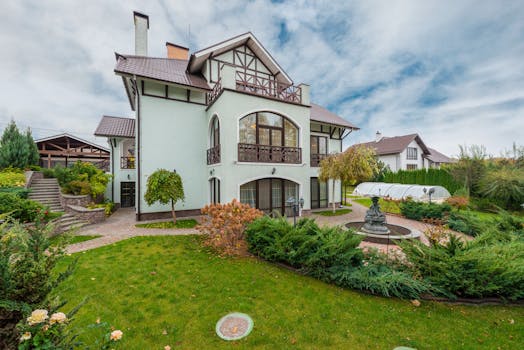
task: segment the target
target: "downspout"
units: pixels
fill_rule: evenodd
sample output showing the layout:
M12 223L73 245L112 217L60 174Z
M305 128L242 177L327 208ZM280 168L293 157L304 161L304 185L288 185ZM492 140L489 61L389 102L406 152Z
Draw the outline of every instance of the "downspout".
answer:
M112 193L111 200L114 204L114 191L115 185L114 166L114 148L113 144L114 138L113 141L110 137L109 141L111 149L111 170L112 180L111 178L112 186Z
M137 113L136 122L136 162L137 172L136 195L136 217L137 221L141 221L141 158L140 153L141 149L140 126L140 94L139 87L137 82L136 75L133 75L133 81L135 86L136 92Z

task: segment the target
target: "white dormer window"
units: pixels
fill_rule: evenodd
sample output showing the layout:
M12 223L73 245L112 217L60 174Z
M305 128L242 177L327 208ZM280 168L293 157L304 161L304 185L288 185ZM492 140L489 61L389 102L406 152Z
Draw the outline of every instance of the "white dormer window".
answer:
M417 160L417 148L413 147L408 147L407 150L407 159L410 160Z

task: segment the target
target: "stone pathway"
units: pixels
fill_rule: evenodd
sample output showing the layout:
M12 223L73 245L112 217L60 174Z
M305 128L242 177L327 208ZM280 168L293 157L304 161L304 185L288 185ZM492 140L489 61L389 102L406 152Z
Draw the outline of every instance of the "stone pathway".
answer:
M100 235L101 237L87 241L70 245L66 249L68 253L73 253L85 251L107 245L133 237L144 236L181 235L199 234L199 231L195 229L161 229L139 228L135 227L136 222L135 217L134 208L126 208L118 210L110 217L105 222L84 227L80 229L75 233L78 235ZM312 216L320 226L326 226L342 225L352 221L362 221L368 208L360 204L350 200L352 212L344 215L330 217L320 215L312 214ZM431 225L397 216L387 214L387 222L391 224L404 226L413 230L417 230L424 233ZM398 250L398 246L392 245L387 246L382 244L368 242L362 242L360 247L374 247L386 253L389 247L390 252ZM421 237L422 242L428 243L426 236L422 234ZM466 239L471 239L463 234L456 233ZM155 220L147 222L164 221L166 220Z
M82 228L75 232L75 235L100 235L101 237L87 241L69 245L66 249L67 253L73 253L85 251L107 245L133 237L142 236L182 235L196 234L199 233L196 229L163 229L141 228L134 227L136 223L134 208L120 208L104 222L87 226ZM161 221L166 220L155 220L153 221L139 222L142 223Z

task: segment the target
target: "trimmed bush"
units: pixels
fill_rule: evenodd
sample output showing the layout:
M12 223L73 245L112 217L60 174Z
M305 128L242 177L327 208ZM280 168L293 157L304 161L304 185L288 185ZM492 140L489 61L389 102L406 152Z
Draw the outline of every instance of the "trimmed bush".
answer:
M397 271L390 267L382 260L378 259L376 254L365 257L363 252L358 246L363 238L339 227L325 227L321 228L311 219L301 219L295 227L283 218L272 219L266 216L254 221L246 230L246 237L250 252L270 261L281 262L299 269L304 273L327 282L336 284L342 287L361 290L380 295L404 298L417 298L421 293L426 292L428 288L424 281L414 280L410 274L402 271Z
M4 193L0 192L0 213L9 214L13 218L18 220L22 222L31 222L35 220L37 216L39 211L44 211L45 208L40 204L34 201L26 199L20 197L14 193Z
M25 176L23 172L19 170L11 169L4 169L6 170L0 172L0 188L7 187L23 187L25 184Z
M442 220L450 213L452 208L449 204L445 203L441 204L417 202L410 200L401 203L400 205L401 213L407 218L415 220L430 219L437 219Z
M28 195L31 191L30 190L23 187L0 187L0 193L12 193L16 195L20 198L28 199Z
M468 211L453 211L449 216L447 224L450 229L467 234L472 236L476 236L481 233L486 223L478 217L475 213Z
M385 172L383 175L383 182L389 183L412 184L441 186L445 188L451 193L453 193L461 187L454 179L452 175L447 170L430 168L431 169L407 170L400 170L394 173L392 172Z
M435 293L451 298L464 297L480 298L487 297L499 297L514 300L524 298L524 241L516 239L514 235L493 231L484 235L466 244L451 234L446 240L428 247L419 241L403 242L402 247L414 275L421 276L431 285L435 288Z

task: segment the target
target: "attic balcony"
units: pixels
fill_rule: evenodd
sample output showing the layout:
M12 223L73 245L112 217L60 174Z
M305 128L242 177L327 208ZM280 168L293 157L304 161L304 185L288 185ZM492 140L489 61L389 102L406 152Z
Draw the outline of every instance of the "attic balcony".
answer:
M237 71L235 67L224 65L221 70L221 78L216 82L214 87L211 91L207 93L207 102L209 106L218 98L224 89L234 90L271 99L288 103L303 105L309 105L309 85L301 84L297 86L293 85L287 85L275 80L242 71Z

